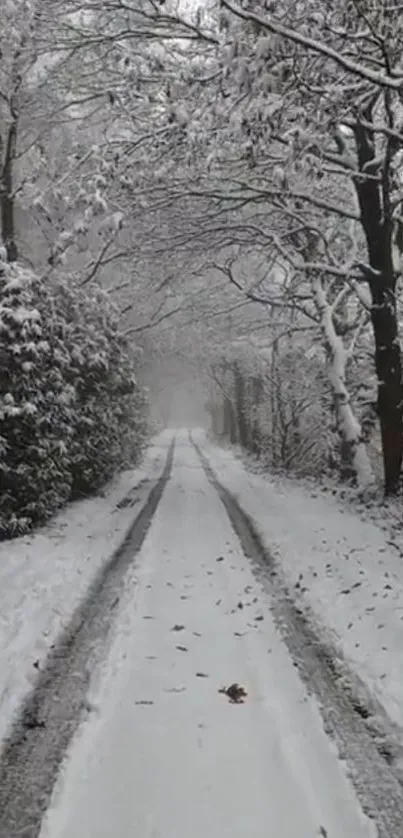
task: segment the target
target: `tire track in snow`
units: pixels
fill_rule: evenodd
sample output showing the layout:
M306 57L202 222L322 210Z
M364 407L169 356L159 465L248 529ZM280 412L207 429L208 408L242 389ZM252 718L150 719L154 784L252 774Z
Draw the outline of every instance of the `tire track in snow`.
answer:
M287 585L282 575L281 566L264 546L250 517L243 511L235 497L220 483L206 456L189 434L209 481L216 490L238 537L245 555L250 559L254 573L271 597L273 616L308 691L314 694L319 704L326 732L336 744L340 758L346 761L348 773L355 788L363 810L376 824L379 838L390 838L401 833L403 821L403 789L397 773L388 759L388 753L368 725L371 709L366 707L351 694L345 685L346 666L341 673L336 662L338 655L316 634L315 629L288 594ZM373 699L374 714L385 715ZM351 681L358 683L358 678L352 674Z
M171 473L175 443L173 439L162 475L155 483L145 503L130 528L123 542L106 565L101 570L89 589L84 601L77 609L40 673L35 688L27 698L0 755L0 838L37 838L40 832L42 817L48 805L59 768L69 744L79 725L86 708L86 695L93 667L105 644L119 598L125 574L141 547Z

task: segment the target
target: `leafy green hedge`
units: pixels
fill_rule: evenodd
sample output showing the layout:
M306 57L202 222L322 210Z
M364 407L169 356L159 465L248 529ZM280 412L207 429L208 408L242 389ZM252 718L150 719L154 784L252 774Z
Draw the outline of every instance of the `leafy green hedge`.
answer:
M9 265L0 276L0 539L19 534L44 521L58 508L69 500L96 492L117 470L138 461L146 436L146 402L143 389L136 382L134 357L119 331L118 320L106 294L99 290L85 292L72 282L47 283L19 265Z

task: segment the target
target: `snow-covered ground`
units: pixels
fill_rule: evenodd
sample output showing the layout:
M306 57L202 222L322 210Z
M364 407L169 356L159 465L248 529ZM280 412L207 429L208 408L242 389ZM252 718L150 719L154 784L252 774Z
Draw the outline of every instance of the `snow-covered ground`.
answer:
M16 710L36 679L39 667L61 631L65 627L101 566L108 560L120 544L136 513L136 506L118 509L117 505L128 492L142 481L159 477L164 466L169 436L162 434L148 450L141 468L125 472L109 486L102 496L72 504L55 517L50 524L33 534L2 543L0 547L0 741L8 730Z
M204 450L219 480L238 500L243 509L253 520L264 544L279 561L289 582L290 592L300 600L300 607L309 609L348 661L384 706L390 718L403 729L403 561L399 551L388 544L388 536L377 524L358 515L356 510L350 511L338 501L319 492L315 492L286 480L250 473L230 449L223 449L208 442L202 432L196 432L195 438Z
M326 834L334 838L374 838L374 827L363 816L345 770L324 730L315 700L309 698L270 614L270 596L252 574L215 489L208 482L186 432L169 431L159 436L146 455L142 468L120 476L102 497L72 505L36 534L0 545L0 739L6 732L17 708L33 684L48 651L84 597L94 577L122 541L150 487L146 484L138 493L138 507L117 507L134 485L160 477L172 435L177 437L173 475L166 487L137 562L128 572L105 660L93 674L86 717L69 751L40 838L99 838L136 833L143 838L202 838L207 830L218 837L266 836L268 827L277 835L300 838ZM281 564L293 596L319 626L322 637L330 639L382 703L390 717L403 728L403 576L402 559L379 524L364 519L335 499L288 480L253 474L231 450L213 446L202 431L193 432L219 479L254 521L264 543ZM230 704L219 688L237 680L248 689L244 705ZM246 591L257 613L237 607Z
M137 561L128 578L107 660L92 686L92 707L72 746L41 833L41 838L103 838L136 836L143 838L266 838L270 835L286 838L373 838L376 828L362 814L343 767L324 731L317 706L307 693L270 616L269 602L253 575L218 496L206 478L196 453L183 434L178 437L173 471ZM236 681L248 690L244 704L231 704L219 689ZM237 607L245 592L254 602L253 611Z

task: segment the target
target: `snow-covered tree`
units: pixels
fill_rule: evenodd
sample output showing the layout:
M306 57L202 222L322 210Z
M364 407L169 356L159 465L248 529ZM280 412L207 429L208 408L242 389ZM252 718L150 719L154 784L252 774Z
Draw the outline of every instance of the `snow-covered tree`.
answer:
M386 493L393 493L399 488L403 446L402 425L403 391L396 291L401 271L401 168L403 133L401 91L403 71L399 46L403 24L400 7L393 3L342 2L335 7L325 4L320 9L310 0L280 5L252 2L241 5L223 0L226 42L223 76L226 80L226 92L243 131L250 164L249 173L237 178L232 163L231 189L225 184L226 199L269 202L299 223L303 214L309 214L308 228L319 244L312 258L292 259L293 265L307 274L331 275L349 283L368 284L371 300L370 309L375 345L375 363L378 380L378 413L381 427ZM349 257L338 249L339 238L332 236L337 247L323 248L323 228L340 224L355 223ZM286 259L284 241L278 235L273 247Z
M268 265L274 256L296 276L305 275L314 307L317 301L318 281L345 285L355 290L361 300L368 286L378 388L378 415L380 420L386 493L393 493L399 488L403 445L402 424L403 399L396 290L400 274L402 109L401 98L402 69L399 42L403 23L398 6L385 0L376 4L346 0L335 8L326 3L320 10L311 0L281 4L257 2L235 3L223 0L221 12L197 23L203 54L190 51L186 68L180 64L181 83L169 84L170 108L165 95L160 96L160 117L176 128L176 149L171 159L174 170L169 178L169 164L148 183L149 194L168 193L182 208L182 223L176 239L179 247L203 242L209 249L238 240L242 248L254 241L267 255ZM341 422L350 440L355 426L356 445L362 452L361 431L356 422ZM204 209L189 213L189 205L197 199Z

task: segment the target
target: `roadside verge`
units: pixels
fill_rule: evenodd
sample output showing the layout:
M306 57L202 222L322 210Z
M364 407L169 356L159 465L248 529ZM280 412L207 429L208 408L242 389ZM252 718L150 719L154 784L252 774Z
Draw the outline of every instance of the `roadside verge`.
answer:
M211 444L203 437L193 439L200 445L220 483L234 496L244 511L252 520L261 540L281 570L290 596L307 619L317 623L324 639L335 647L355 671L380 703L393 723L403 730L403 684L401 656L403 641L403 564L398 545L391 544L386 523L384 531L378 523L359 516L355 510L351 511L333 499L310 491L295 482L274 477L269 474L257 475L250 472L232 452Z
M63 510L46 526L34 533L0 544L0 743L8 732L18 710L27 694L35 687L48 654L54 649L57 639L66 628L74 612L84 600L91 585L125 539L133 524L133 520L146 504L153 487L161 476L165 465L170 438L165 434L156 438L146 453L141 467L124 473L107 487L102 496L74 503Z
M350 772L366 813L375 817L381 834L387 836L391 835L403 813L402 731L386 714L379 699L379 692L374 694L371 682L364 677L345 650L344 637L337 634L332 618L338 604L336 597L332 610L326 609L329 594L312 602L306 586L303 601L299 592L301 580L297 574L297 589L290 584L290 574L295 573L293 565L298 548L297 541L288 555L275 549L279 526L278 511L287 517L287 529L291 542L293 531L299 544L301 556L306 558L307 545L298 529L298 514L296 509L290 509L289 504L294 498L276 493L269 481L249 474L230 451L224 451L191 434L191 439L197 450L209 480L216 488L257 578L272 598L272 613L301 676L320 703L326 731L336 742L340 756L347 760ZM316 562L315 579L321 569L318 552L313 550ZM369 524L371 537L382 538L382 534ZM327 533L326 520L318 520L321 532ZM343 539L343 550L349 545L339 528L338 537ZM378 584L383 590L383 575L378 570ZM311 501L310 520L314 517L315 506ZM357 614L352 609L349 620L357 619ZM333 516L343 517L336 507ZM373 584L377 573L372 566ZM346 618L345 604L340 616ZM311 532L312 548L316 542ZM323 560L323 571L329 564ZM305 512L310 499L306 498ZM350 577L351 590L355 589Z

